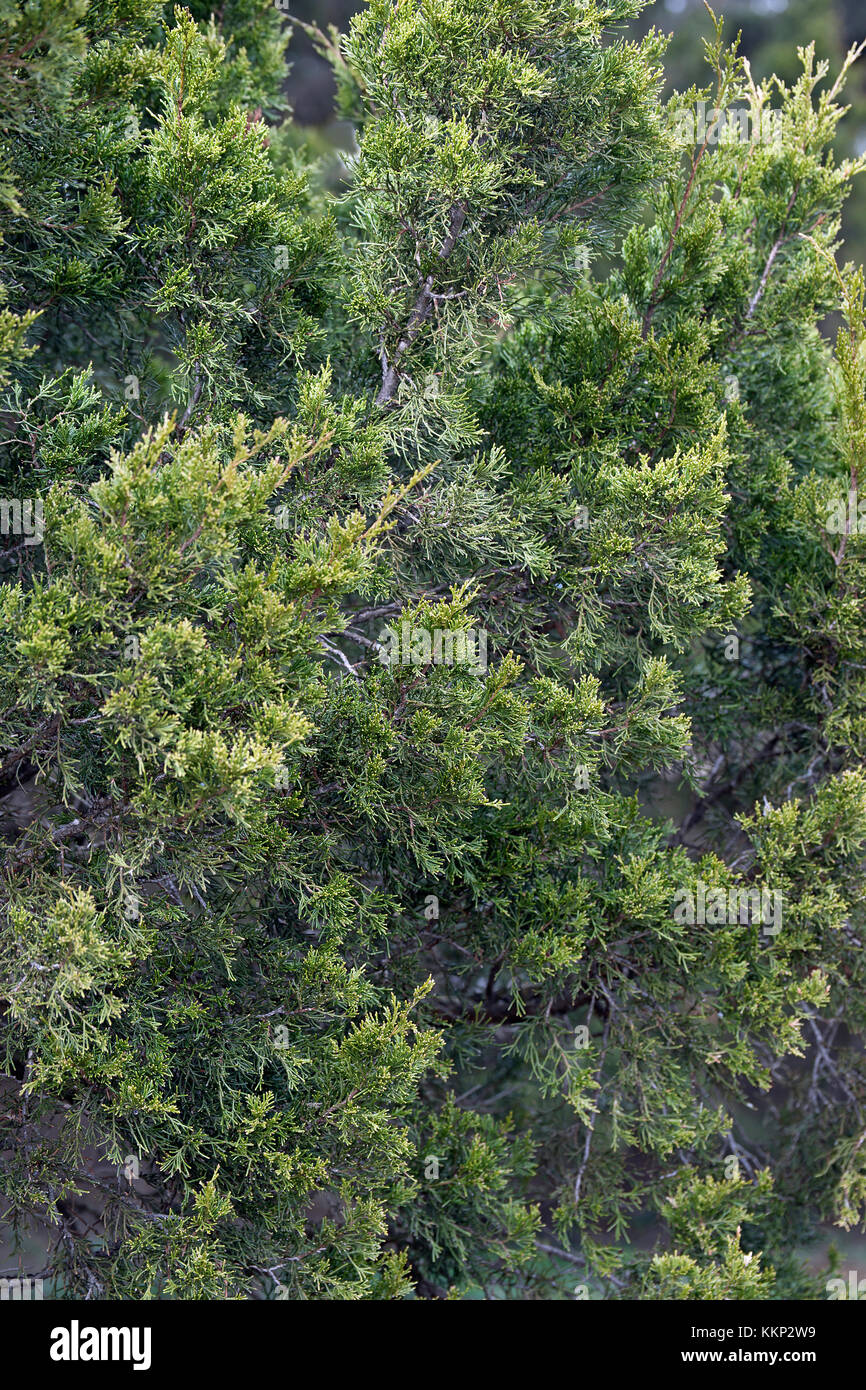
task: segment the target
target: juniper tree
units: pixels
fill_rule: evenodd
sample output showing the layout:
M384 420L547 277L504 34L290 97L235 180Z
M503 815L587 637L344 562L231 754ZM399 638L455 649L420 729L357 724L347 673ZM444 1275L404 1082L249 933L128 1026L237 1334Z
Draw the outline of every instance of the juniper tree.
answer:
M796 1254L819 1219L857 1226L866 1200L862 870L866 832L860 467L866 442L864 277L840 261L839 214L862 163L833 161L843 82L804 48L799 81L760 83L711 19L707 86L661 103L663 37L628 38L641 0L372 0L344 35L318 33L358 140L338 182L306 148L281 99L287 30L281 10L253 0L223 6L2 0L2 618L2 1143L8 1256L60 1298L363 1299L457 1296L754 1299L826 1296ZM830 310L844 315L835 348L820 331Z

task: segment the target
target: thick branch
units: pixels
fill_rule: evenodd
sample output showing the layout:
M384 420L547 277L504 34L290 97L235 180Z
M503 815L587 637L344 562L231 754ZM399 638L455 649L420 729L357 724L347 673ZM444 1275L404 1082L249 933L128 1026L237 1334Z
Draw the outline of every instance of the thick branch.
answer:
M434 276L430 273L424 281L390 364L383 345L381 357L383 372L382 385L376 399L376 405L384 406L391 401L397 390L400 378L399 361L408 349L412 346L429 314L434 298ZM456 203L450 210L449 230L438 253L439 260L446 260L452 252L465 222L466 208Z

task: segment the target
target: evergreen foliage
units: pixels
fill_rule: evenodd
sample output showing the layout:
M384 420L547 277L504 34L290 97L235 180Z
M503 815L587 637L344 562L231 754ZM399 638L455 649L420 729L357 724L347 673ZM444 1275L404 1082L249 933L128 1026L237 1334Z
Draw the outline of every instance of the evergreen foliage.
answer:
M710 85L661 102L663 37L628 37L643 0L370 0L345 37L319 33L359 140L338 192L284 111L285 15L263 0L174 8L155 0L0 0L0 681L3 838L0 943L0 1156L7 1244L58 1298L373 1299L424 1297L771 1299L827 1296L801 1255L819 1220L851 1230L866 1219L866 969L862 880L866 835L866 508L857 512L866 437L866 289L861 271L840 262L840 212L864 160L837 163L832 153L852 52L838 78L804 48L798 81L757 83L713 17L706 46ZM683 141L680 133L699 101L747 116L750 136ZM832 309L844 316L834 351L820 329Z

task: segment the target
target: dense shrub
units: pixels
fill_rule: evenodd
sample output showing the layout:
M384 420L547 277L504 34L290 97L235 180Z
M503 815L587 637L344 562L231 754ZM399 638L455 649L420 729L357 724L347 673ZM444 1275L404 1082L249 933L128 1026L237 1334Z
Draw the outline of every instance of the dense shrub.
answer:
M641 0L371 0L345 38L322 34L359 147L344 164L312 158L282 103L286 17L260 0L174 10L156 0L0 0L0 356L2 904L0 939L0 1145L8 1243L57 1298L367 1298L473 1296L709 1299L825 1296L795 1255L820 1219L856 1226L866 1203L862 862L866 845L864 540L857 495L866 444L864 278L838 261L840 211L861 164L833 162L842 86L804 51L799 81L755 86L749 68L709 25L708 88L661 102L663 38L628 39ZM845 319L834 352L819 325L840 308ZM742 115L700 130L699 106Z

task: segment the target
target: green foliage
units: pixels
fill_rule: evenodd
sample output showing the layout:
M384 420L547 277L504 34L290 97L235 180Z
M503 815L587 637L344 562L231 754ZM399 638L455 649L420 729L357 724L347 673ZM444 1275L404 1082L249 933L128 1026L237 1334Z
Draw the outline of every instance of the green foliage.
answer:
M324 1299L573 1297L576 1262L588 1297L709 1300L823 1297L800 1254L821 1219L852 1228L866 1218L863 865L866 848L864 533L850 513L866 445L866 326L863 273L836 265L841 209L862 163L833 160L842 89L804 49L799 79L758 83L716 26L705 48L715 86L660 102L662 39L623 36L639 0L372 0L345 38L322 36L360 142L339 195L283 120L284 25L264 0L172 11L155 0L0 3L4 63L16 81L0 88L0 517L2 912L0 935L3 1221L60 1298ZM701 99L745 115L751 137L681 142L683 120ZM845 316L833 353L819 326L833 308Z

